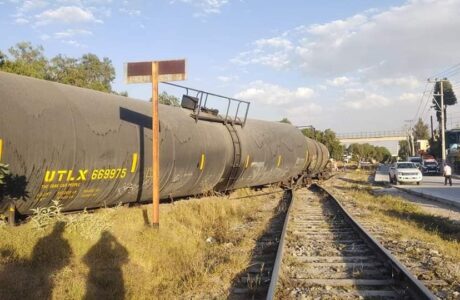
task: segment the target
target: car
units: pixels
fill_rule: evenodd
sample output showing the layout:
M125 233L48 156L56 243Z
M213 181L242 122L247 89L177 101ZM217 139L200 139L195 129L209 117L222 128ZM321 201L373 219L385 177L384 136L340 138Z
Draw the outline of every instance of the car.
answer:
M422 173L417 167L415 163L408 161L404 162L397 162L392 165L389 170L389 179L390 183L399 184L404 183L415 182L418 186L423 179Z
M414 163L418 169L422 171L422 167L423 161L422 157L418 156L413 156L415 157L408 157L408 161Z
M436 175L440 173L440 169L438 164L436 160L434 159L426 159L428 160L424 160L422 166L422 173L425 175L431 174Z

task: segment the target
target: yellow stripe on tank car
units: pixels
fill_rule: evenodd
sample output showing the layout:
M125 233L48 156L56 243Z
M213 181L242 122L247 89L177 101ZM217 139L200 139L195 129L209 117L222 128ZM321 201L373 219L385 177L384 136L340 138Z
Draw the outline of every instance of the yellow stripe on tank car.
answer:
M248 168L249 164L250 157L251 156L247 155L245 163L245 168Z
M131 174L132 173L134 173L136 171L138 158L138 153L133 153L132 158Z
M201 158L199 168L202 172L203 169L205 164L205 154L201 154Z
M2 159L2 155L3 141L4 140L0 139L0 162Z
M281 163L282 157L280 154L278 157L277 163L277 167L279 167Z

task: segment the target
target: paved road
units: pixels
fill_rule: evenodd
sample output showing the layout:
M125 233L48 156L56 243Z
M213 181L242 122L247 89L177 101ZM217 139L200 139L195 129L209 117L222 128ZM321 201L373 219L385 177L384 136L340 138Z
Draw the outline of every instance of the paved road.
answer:
M457 206L460 206L460 180L452 178L452 187L448 185L446 187L444 184L444 176L423 176L423 179L420 185L411 184L407 184L399 185L396 187L407 190L416 194L422 195L432 199L439 200L447 200L444 202L448 202ZM375 182L389 183L389 178L388 174L389 170L389 166L381 166L376 172L375 178Z

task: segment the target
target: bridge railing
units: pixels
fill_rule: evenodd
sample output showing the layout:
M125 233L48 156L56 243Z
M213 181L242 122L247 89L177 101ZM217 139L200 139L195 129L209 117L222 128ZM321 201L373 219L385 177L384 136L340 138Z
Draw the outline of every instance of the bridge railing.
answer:
M378 138L393 137L397 137L406 136L407 132L406 131L398 130L392 130L391 131L387 131L365 132L361 132L341 133L337 133L336 136L339 139L351 139L370 138Z

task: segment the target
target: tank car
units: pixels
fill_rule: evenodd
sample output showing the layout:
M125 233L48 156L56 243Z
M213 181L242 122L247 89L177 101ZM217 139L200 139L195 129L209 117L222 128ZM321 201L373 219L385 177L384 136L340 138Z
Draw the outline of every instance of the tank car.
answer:
M0 162L9 164L11 173L6 186L0 196L0 213L12 200L18 212L25 215L30 214L34 208L49 206L52 200L60 200L64 212L119 204L150 201L152 180L151 159L152 140L151 127L151 106L148 102L32 78L0 72ZM244 126L215 121L196 121L190 110L185 108L159 105L160 129L160 199L198 194L211 190L222 191L244 187L258 186L288 180L304 172L317 173L324 167L328 157L327 149L321 144L304 137L300 131L288 124L248 119Z

